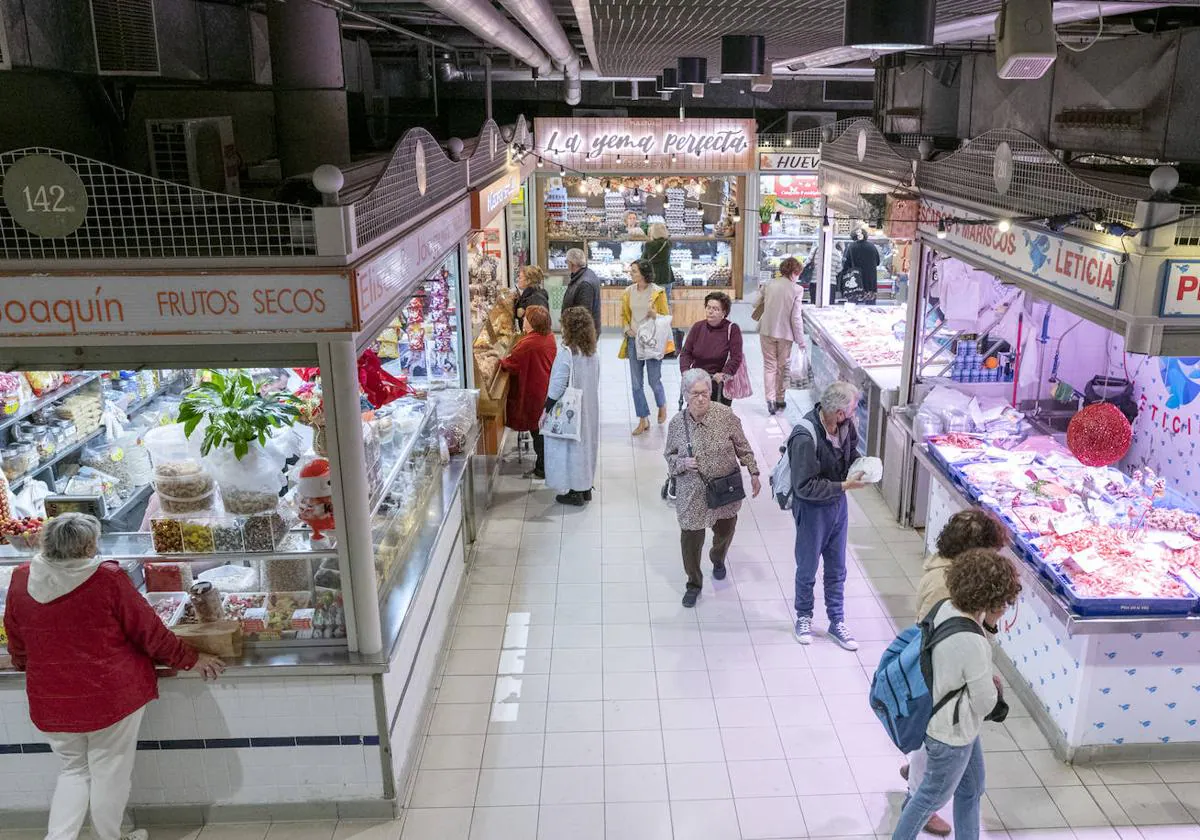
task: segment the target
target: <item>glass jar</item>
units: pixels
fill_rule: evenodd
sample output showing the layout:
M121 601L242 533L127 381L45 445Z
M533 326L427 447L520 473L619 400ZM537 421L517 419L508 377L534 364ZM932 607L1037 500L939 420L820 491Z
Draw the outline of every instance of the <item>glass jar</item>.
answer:
M75 442L79 437L77 425L72 420L58 420L54 425L57 433L63 446L69 445Z
M39 427L32 433L30 441L36 450L39 463L43 463L53 458L58 451L56 435L49 427Z
M10 481L14 480L20 477L25 471L22 466L20 449L18 445L13 445L0 450L0 466L6 478Z

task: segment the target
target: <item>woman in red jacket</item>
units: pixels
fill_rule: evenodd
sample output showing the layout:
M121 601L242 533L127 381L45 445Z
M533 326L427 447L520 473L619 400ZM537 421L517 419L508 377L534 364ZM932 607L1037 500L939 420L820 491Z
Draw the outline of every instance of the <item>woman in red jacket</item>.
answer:
M536 459L534 470L525 476L544 480L544 443L539 427L549 387L550 373L557 351L555 339L551 331L551 318L548 308L533 305L526 308L524 316L525 335L519 340L507 358L501 360L502 367L511 374L506 406L506 426L518 432L531 432Z
M31 719L63 762L51 804L47 840L76 840L89 810L97 840L122 840L121 821L130 794L138 731L146 705L158 696L156 661L180 670L197 670L207 679L215 679L225 667L221 659L189 649L167 629L117 564L96 558L100 524L94 517L69 512L48 521L42 532L42 553L13 573L4 619L13 666L24 672ZM146 840L146 831L135 831L124 838Z

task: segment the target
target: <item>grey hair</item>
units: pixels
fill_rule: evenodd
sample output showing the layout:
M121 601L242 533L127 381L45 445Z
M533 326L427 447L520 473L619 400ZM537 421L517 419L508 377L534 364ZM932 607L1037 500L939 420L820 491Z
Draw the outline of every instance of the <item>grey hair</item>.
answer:
M852 384L842 381L835 381L828 386L822 394L820 402L823 412L831 414L841 411L849 412L851 408L859 399L859 391Z
M92 516L80 513L71 512L61 514L49 520L44 526L41 532L42 556L48 560L70 560L90 557L95 553L101 533L100 522Z
M578 248L572 248L567 251L565 256L568 263L580 266L587 266L587 257L584 251Z
M669 230L665 224L660 222L656 222L649 225L648 230L648 235L652 238L661 238L665 239L669 238Z
M689 369L682 374L682 389L685 394L689 393L695 384L702 382L711 390L712 384L712 376L702 368L694 367Z

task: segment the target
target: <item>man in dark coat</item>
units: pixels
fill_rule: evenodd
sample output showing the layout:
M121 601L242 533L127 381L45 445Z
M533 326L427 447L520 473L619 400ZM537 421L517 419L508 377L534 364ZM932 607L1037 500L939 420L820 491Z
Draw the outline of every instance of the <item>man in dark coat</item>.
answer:
M570 249L566 254L568 268L570 272L570 279L564 294L561 310L563 312L572 307L579 306L589 310L594 321L597 337L601 331L601 305L600 282L595 273L587 267L587 257L581 249Z

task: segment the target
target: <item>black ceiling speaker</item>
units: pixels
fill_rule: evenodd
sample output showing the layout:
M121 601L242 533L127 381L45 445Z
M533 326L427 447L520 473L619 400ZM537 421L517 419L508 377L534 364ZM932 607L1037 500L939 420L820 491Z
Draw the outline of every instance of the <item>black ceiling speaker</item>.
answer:
M763 75L765 64L765 37L760 35L724 35L721 44L721 76L750 77Z
M707 59L703 57L682 57L677 60L678 80L679 84L703 84L707 82Z
M844 15L844 45L866 49L881 49L898 50L932 46L934 42L936 0L845 0Z
M662 86L663 90L670 91L678 90L680 87L678 75L676 68L664 68L662 72L662 78L663 82Z

